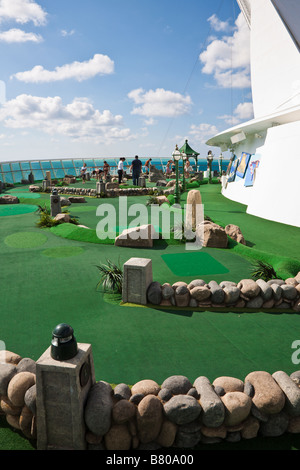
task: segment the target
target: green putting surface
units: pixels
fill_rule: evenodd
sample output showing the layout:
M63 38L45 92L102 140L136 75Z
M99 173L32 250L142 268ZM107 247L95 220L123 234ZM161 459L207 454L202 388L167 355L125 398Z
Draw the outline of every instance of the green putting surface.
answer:
M170 254L162 255L162 258L172 272L178 276L188 276L211 275L227 273L230 271L207 252L191 252L174 254Z
M26 214L36 211L36 206L23 204L6 204L4 205L0 205L0 217L3 216L12 216Z
M23 191L22 193L20 190L20 192L16 190L12 190L10 193L14 196L20 198L34 199L38 199L42 197L41 196L39 193L34 193Z
M47 242L47 237L44 233L28 232L18 232L20 233L15 233L6 237L4 241L7 246L14 248L31 248L40 246Z

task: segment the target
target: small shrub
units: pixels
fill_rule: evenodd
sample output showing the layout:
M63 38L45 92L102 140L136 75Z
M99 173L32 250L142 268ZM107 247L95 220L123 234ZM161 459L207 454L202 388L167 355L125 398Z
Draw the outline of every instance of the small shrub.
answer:
M276 272L273 267L269 264L262 261L257 260L257 261L253 263L253 268L251 272L251 275L252 279L256 280L258 279L262 279L266 281L273 279L279 278L276 273Z
M122 268L110 260L107 260L107 264L102 263L98 266L96 266L100 272L101 276L99 281L97 284L97 290L102 286L105 292L109 291L115 293L122 293L123 277L123 272Z

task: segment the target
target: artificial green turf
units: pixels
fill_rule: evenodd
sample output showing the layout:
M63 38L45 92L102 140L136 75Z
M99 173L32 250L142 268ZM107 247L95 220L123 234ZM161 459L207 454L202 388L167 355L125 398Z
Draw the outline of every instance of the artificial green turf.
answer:
M36 210L33 205L17 204L9 204L5 205L0 205L0 217L8 216L12 216L25 214L33 212Z
M167 377L177 374L185 375L192 381L200 375L205 375L212 381L222 375L234 376L243 380L248 373L255 370L295 372L300 366L292 363L292 343L299 338L300 314L287 312L208 311L200 311L151 307L126 307L114 302L95 288L99 279L98 264L109 259L121 265L131 257L152 258L154 280L173 283L180 280L191 281L197 276L184 274L176 275L162 260L162 255L186 254L185 244L174 245L158 244L152 249L133 249L95 243L58 236L51 229L38 229L35 225L38 219L37 213L28 213L23 215L2 217L0 221L0 258L1 340L5 342L7 349L36 361L50 345L53 329L58 323L67 322L73 327L77 341L92 344L96 379L116 383L124 382L130 384L146 378L162 383ZM257 219L258 228L247 222L249 217L239 205L223 198L218 185L204 185L200 188L208 216L226 223L237 223L246 234L247 241L255 244L254 248L267 251L268 244L263 238L272 239L269 252L282 253L292 258L299 259L299 229L284 227L274 228L273 224ZM236 251L204 248L202 253L207 253L228 269L228 273L220 273L213 276L215 281L230 280L237 282L241 279L250 277L251 262ZM7 246L7 237L19 233L41 234L47 239L43 245L33 244L27 247ZM81 224L92 227L94 233L98 222L93 211L82 211L74 204L70 207L72 215L78 215ZM285 230L294 234L293 244L285 251ZM87 197L87 206L96 207L101 201ZM49 195L43 195L34 204L49 203ZM67 224L61 230L77 231L78 227ZM200 277L207 282L213 279L210 273ZM130 204L147 198L136 199L128 198ZM10 446L0 439L0 447ZM111 200L117 208L118 198ZM82 229L88 238L88 229Z
M180 253L161 255L163 260L175 275L180 276L195 276L210 275L223 274L229 272L229 270L215 259L214 257L207 253L202 251L198 251L194 252Z

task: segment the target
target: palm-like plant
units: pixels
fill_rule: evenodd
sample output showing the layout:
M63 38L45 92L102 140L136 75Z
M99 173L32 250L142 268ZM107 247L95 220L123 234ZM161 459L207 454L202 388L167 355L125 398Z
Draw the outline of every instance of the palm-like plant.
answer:
M269 264L258 260L252 264L253 268L251 272L251 275L254 280L261 279L267 281L271 279L275 279L278 278L276 272L273 267Z
M122 293L123 279L123 273L122 268L110 260L107 260L107 264L102 263L97 267L101 274L100 280L97 284L97 290L102 286L104 290L104 292L109 291L115 293Z

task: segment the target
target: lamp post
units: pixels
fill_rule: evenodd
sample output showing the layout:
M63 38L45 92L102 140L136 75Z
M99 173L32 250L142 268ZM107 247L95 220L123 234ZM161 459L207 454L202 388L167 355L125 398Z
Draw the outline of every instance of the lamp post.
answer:
M197 174L198 169L197 168L198 158L197 154L193 153L192 156L194 159L195 160L196 172Z
M219 164L220 178L222 175L223 170L222 168L223 156L222 152L219 157Z
M213 155L211 151L209 151L208 154L207 159L209 175L209 181L207 182L211 183L212 179L211 170L213 158Z
M176 147L172 155L175 163L176 178L175 195L175 203L178 204L180 203L179 180L178 182L179 177L178 172L178 167L179 161L181 157L181 154L178 149L178 148L177 144Z
M183 162L183 192L187 191L186 190L186 186L185 171L185 164L187 159L187 155L184 153L181 154L181 155Z

